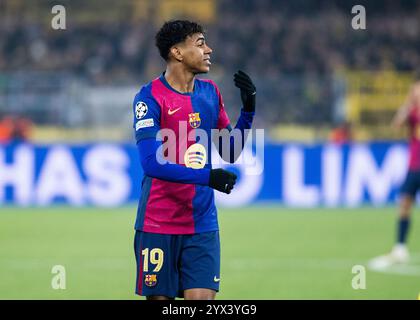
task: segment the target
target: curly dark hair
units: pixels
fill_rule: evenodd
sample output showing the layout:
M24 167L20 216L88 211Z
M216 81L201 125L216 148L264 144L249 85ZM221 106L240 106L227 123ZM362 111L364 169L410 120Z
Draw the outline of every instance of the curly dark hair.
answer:
M174 45L178 43L183 42L187 37L192 35L196 33L203 33L204 35L204 30L202 26L195 22L190 21L186 20L172 20L165 23L157 33L155 37L155 43L157 47L162 58L167 61L169 57L170 48Z

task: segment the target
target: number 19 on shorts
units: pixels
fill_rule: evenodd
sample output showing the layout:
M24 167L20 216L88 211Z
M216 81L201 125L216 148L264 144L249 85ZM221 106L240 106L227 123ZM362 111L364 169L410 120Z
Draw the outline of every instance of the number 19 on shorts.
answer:
M161 269L163 265L164 259L164 253L162 249L158 248L154 248L150 250L148 249L150 248L145 248L145 249L141 251L141 253L143 257L143 271L145 272L149 272L149 263L155 266L154 267L153 272L159 272Z

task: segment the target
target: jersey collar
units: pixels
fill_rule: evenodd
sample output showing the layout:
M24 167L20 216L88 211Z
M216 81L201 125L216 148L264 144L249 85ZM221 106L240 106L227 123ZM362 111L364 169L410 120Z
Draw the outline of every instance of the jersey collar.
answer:
M164 75L165 75L165 72L163 72L161 76L159 78L162 83L170 90L178 94L187 96L191 96L195 93L196 89L196 80L194 80L194 87L193 92L187 92L183 93L176 90L172 87L170 85L167 81Z

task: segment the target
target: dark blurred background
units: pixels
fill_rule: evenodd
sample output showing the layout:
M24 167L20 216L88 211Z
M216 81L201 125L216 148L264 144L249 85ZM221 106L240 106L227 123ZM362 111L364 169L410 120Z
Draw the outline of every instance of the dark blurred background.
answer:
M220 86L230 117L235 120L240 108L239 95L231 79L237 69L247 70L255 80L258 90L258 108L256 127L265 128L271 139L309 141L334 139L349 130L348 139L362 140L399 139L403 133L390 132L388 125L392 115L403 101L410 85L420 72L420 2L415 0L395 1L303 1L246 0L241 2L224 0L182 0L60 1L0 0L0 118L0 135L7 136L7 124L25 119L23 135L35 141L68 140L132 140L131 115L131 102L136 91L163 71L164 65L154 44L154 35L164 20L178 18L195 19L206 27L208 44L214 49L212 69L206 77L214 79ZM66 9L66 30L52 30L51 25L51 7L61 3ZM351 23L353 16L350 9L357 4L365 5L367 15L367 30L354 30Z

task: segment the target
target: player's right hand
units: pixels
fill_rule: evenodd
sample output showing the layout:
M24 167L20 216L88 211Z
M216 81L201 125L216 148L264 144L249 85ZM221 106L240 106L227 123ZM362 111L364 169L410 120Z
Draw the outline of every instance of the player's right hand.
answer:
M236 182L237 176L233 173L223 169L212 169L210 172L209 186L212 188L225 193L230 194L230 193L234 186Z

